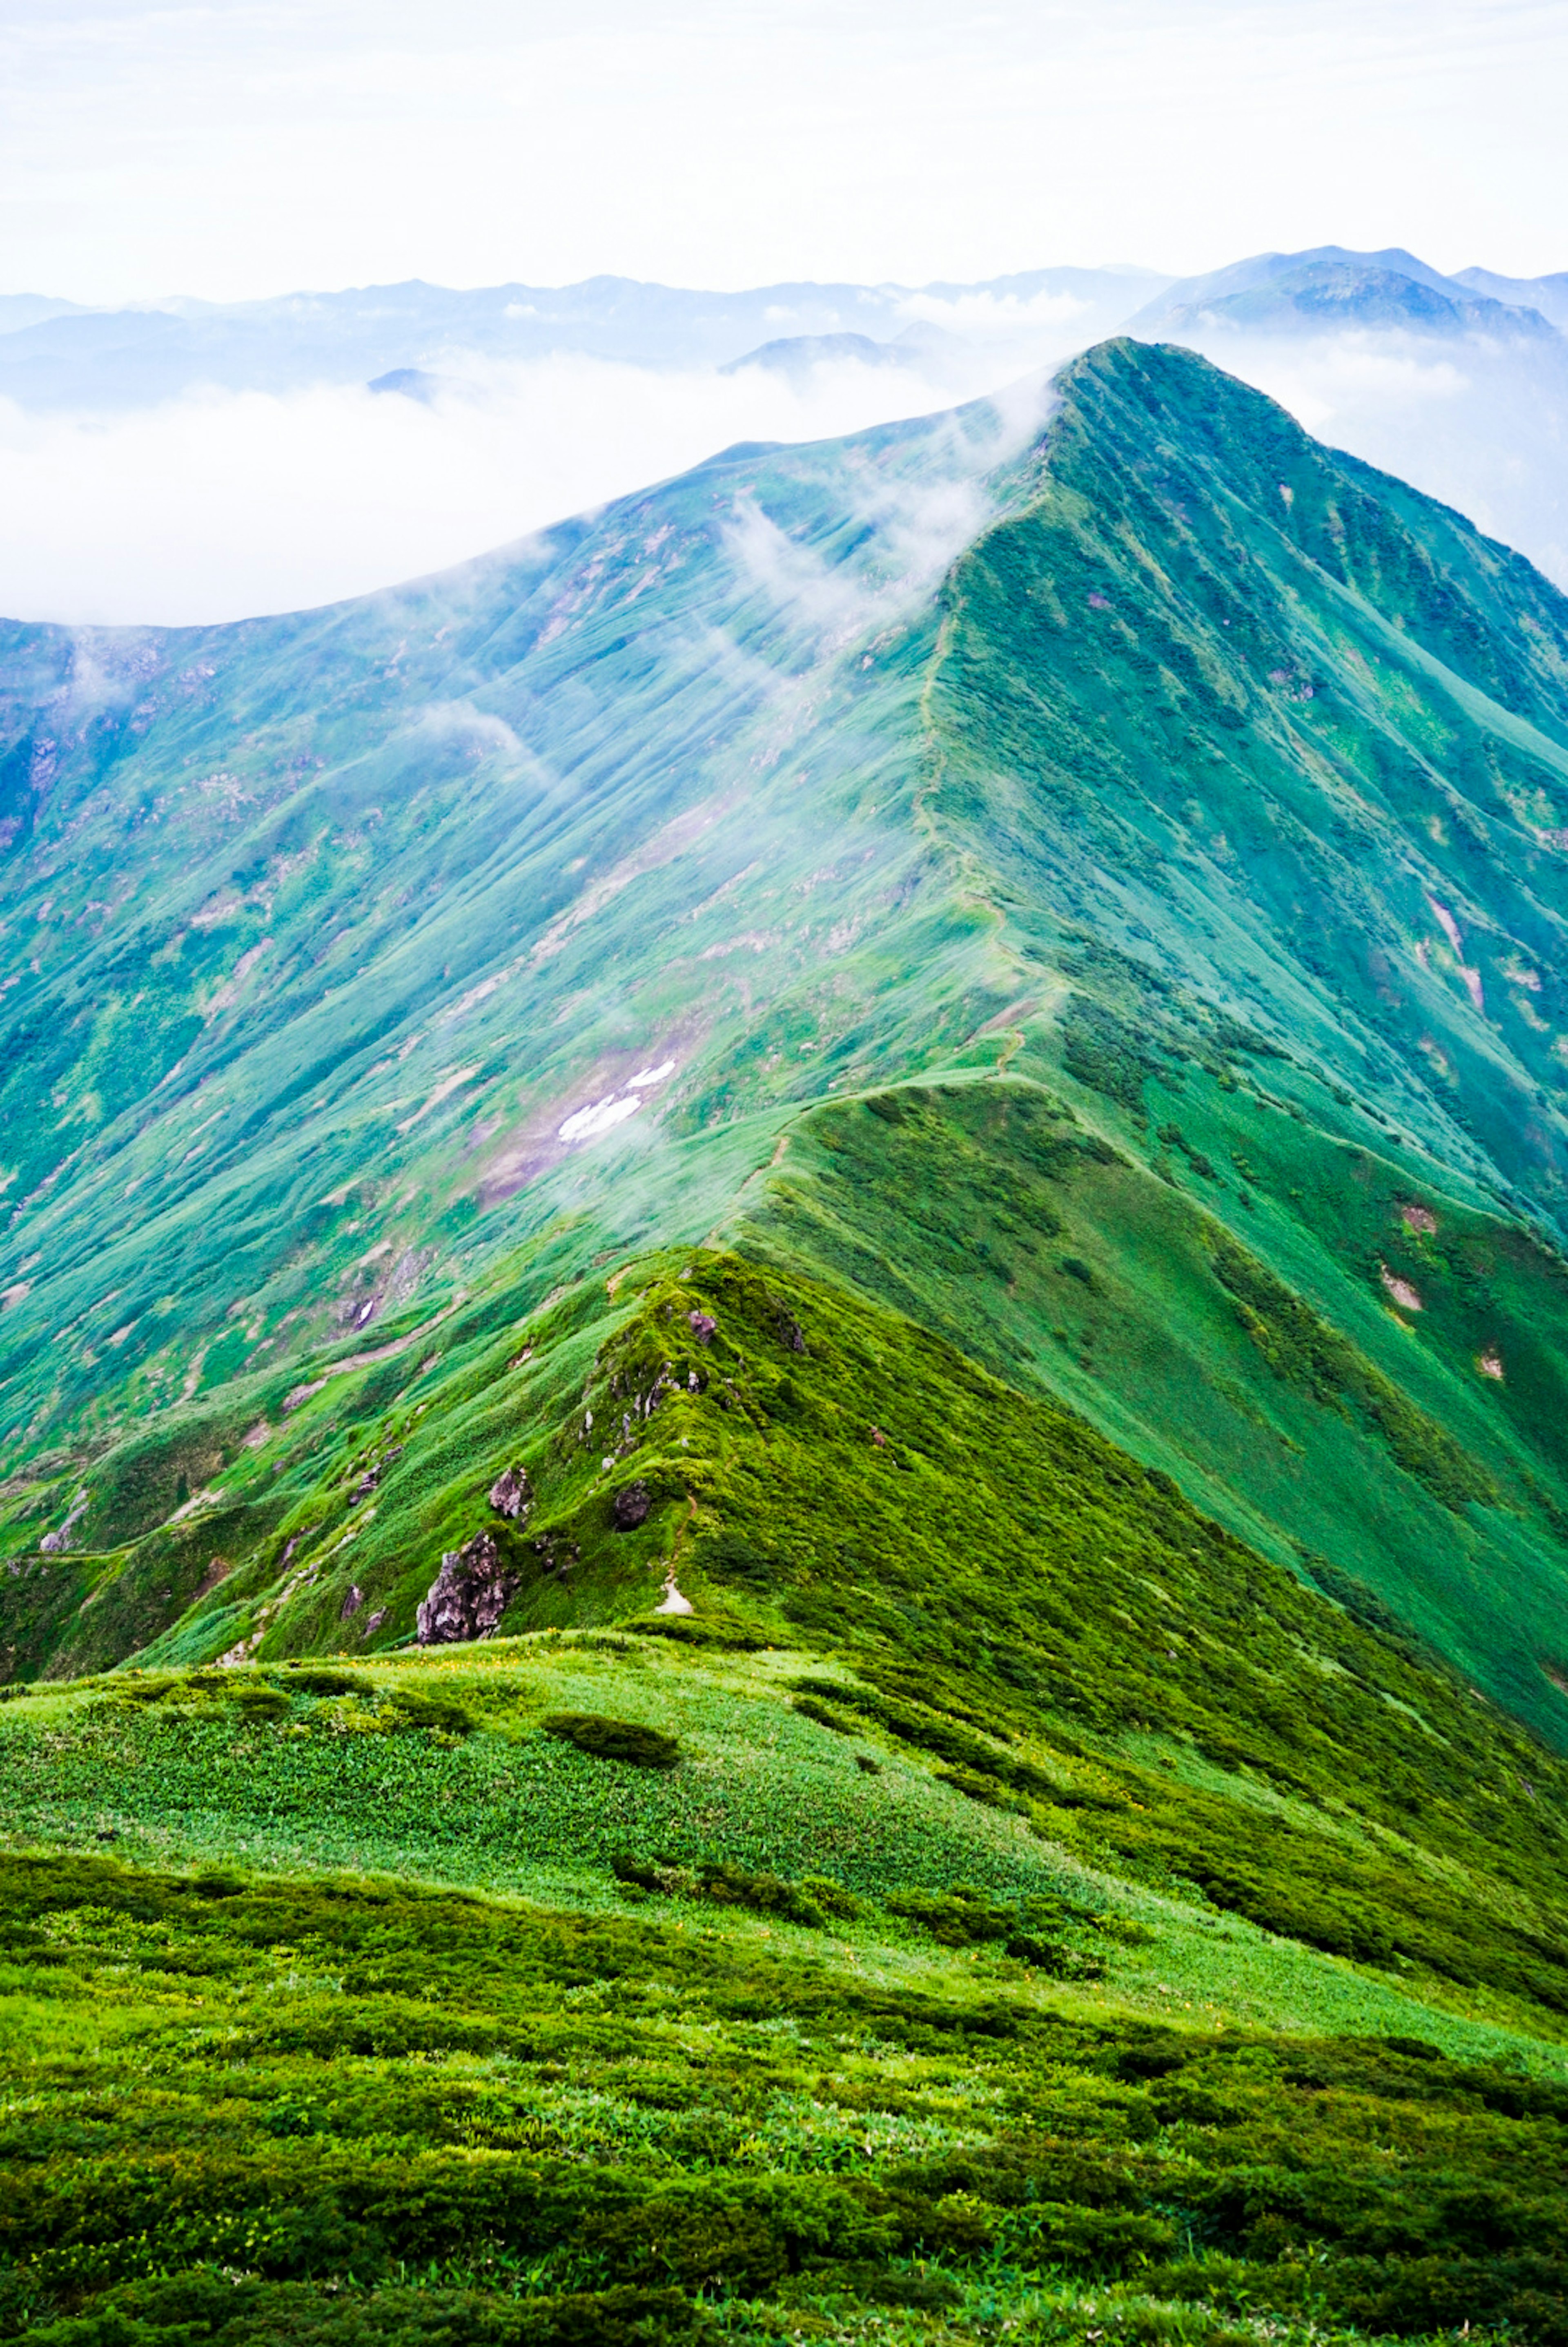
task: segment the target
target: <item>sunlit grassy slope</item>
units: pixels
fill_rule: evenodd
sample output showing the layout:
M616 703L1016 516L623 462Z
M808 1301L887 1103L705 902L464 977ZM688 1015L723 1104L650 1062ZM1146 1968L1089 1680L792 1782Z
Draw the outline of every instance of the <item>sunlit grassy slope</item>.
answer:
M478 1338L422 1439L418 1406L367 1422L273 1534L290 1602L217 1588L129 1672L18 1691L0 1714L5 1840L0 1868L12 1964L0 2313L51 2342L301 2337L854 2339L891 2320L911 2336L1223 2338L1424 2335L1467 2321L1550 2342L1562 2314L1564 1768L1432 1660L1253 1555L1084 1424L850 1292L697 1249L574 1291L497 1337L528 1354L538 1416L524 1416ZM481 1645L361 1656L351 1576L484 1519L472 1470L506 1424L537 1500L522 1534L489 1517L518 1589L502 1636ZM198 1662L255 1621L260 1659L217 1669ZM649 1611L667 1558L694 1612ZM649 1512L625 1531L616 1497L640 1487ZM420 1593L408 1573L390 1592L397 1627ZM330 1662L268 1651L330 1644L351 1652Z

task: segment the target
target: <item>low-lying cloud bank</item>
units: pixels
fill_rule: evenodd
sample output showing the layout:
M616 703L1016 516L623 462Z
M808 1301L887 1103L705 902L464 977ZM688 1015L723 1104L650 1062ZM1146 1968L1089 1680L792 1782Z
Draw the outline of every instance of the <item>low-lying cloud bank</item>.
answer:
M801 441L842 434L884 419L932 412L987 387L991 367L904 364L820 364L789 374L765 369L663 371L567 354L519 365L468 369L418 384L416 396L339 385L284 395L209 392L110 419L35 415L0 403L0 612L15 619L188 624L319 605L438 569L698 463L738 440Z
M280 395L208 391L112 417L31 414L0 402L0 614L23 619L178 625L312 606L433 571L691 466L739 440L805 441L946 407L1060 356L1071 327L1056 319L1049 353L1022 337L889 353L873 364L834 356L791 367L657 369L571 354L506 364L462 357L427 370L403 392L335 385ZM1568 587L1568 341L1539 345L1352 331L1319 336L1185 333L1178 337L1280 400L1309 430L1452 504Z

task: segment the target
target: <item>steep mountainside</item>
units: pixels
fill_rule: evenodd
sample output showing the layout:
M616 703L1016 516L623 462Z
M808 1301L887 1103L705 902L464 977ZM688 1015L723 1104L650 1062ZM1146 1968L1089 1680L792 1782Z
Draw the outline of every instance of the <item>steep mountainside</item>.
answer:
M1361 253L1329 247L1290 254L1265 254L1168 287L1126 324L1129 333L1183 343L1282 401L1318 434L1461 510L1484 531L1521 548L1560 586L1568 585L1568 502L1564 498L1563 422L1568 414L1568 340L1561 280L1515 281L1472 269L1447 278L1404 251Z
M5 631L0 1090L10 1215L0 1267L0 1881L7 1972L0 2150L0 2335L44 2347L495 2347L824 2339L1333 2347L1369 2336L1559 2347L1568 2339L1568 1479L1559 1437L1568 1399L1568 604L1524 562L1413 491L1314 444L1271 404L1182 350L1107 343L1034 397L808 449L747 448L565 530L370 603L184 635Z
M1520 1715L1561 1738L1562 1468L1563 925L1568 748L1564 605L1525 564L1398 485L1319 448L1272 405L1178 352L1110 344L1068 371L1049 427L983 408L817 451L745 451L546 542L363 606L175 638L12 630L5 1125L13 1208L3 1289L15 1670L115 1655L175 1619L195 1583L254 1554L284 1471L348 1405L332 1360L401 1380L459 1294L538 1295L607 1255L716 1234L841 1278L950 1335L1014 1383L1064 1395L1268 1553L1355 1575ZM850 1179L827 1098L937 1072L950 1080L921 1127L873 1119ZM1066 1102L1105 1153L1041 1189L1005 1103ZM403 1635L437 1560L386 1530L384 1565L407 1592L381 1635ZM524 1245L537 1286L498 1268Z

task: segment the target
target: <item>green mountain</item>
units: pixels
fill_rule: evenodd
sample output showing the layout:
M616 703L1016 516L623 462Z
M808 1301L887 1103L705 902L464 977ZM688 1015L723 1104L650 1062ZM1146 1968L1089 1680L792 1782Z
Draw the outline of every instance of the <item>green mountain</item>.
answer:
M1184 351L1109 343L1067 369L1049 406L988 405L815 449L746 448L586 521L383 599L243 627L151 634L8 628L3 655L5 1309L0 1323L4 1849L19 2025L0 2219L0 2322L58 2347L203 2339L1308 2339L1449 2332L1564 2340L1568 1744L1565 1197L1568 601L1454 514L1308 439L1279 409Z

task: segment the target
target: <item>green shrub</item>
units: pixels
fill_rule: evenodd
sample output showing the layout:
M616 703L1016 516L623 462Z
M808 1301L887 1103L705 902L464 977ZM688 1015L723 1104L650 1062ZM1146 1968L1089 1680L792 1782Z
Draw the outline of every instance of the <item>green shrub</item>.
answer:
M827 1913L846 1920L852 1920L860 1913L860 1902L833 1878L809 1873L800 1878L799 1889L804 1897Z
M373 1699L375 1691L370 1680L359 1674L312 1665L290 1669L288 1684L290 1690L322 1698L355 1696L368 1701Z
M473 1730L473 1718L463 1706L448 1698L432 1696L400 1685L393 1690L394 1719L397 1725L433 1730L449 1736L463 1737Z
M229 1697L234 1707L244 1718L260 1720L274 1719L286 1716L290 1708L289 1694L280 1687L264 1685L238 1686Z
M758 1912L775 1915L809 1928L823 1928L828 1917L823 1906L800 1885L791 1883L769 1871L753 1872L728 1861L704 1862L696 1870L697 1887L703 1896L722 1904L738 1904Z
M590 1758L617 1760L636 1767L663 1770L676 1768L681 1757L677 1740L648 1726L595 1715L558 1713L546 1716L540 1724L543 1734L568 1742Z
M916 1924L944 1946L965 1947L1005 1940L1018 1928L1016 1911L1002 1907L983 1895L959 1888L947 1891L911 1890L891 1892L884 1902L891 1912Z
M793 1707L796 1712L837 1734L853 1737L860 1732L860 1726L810 1694L794 1697Z

